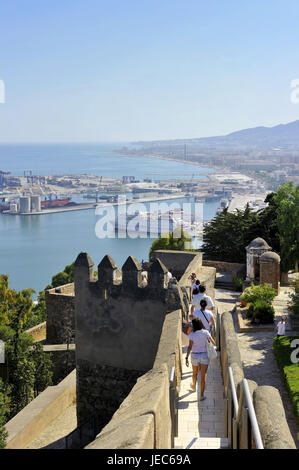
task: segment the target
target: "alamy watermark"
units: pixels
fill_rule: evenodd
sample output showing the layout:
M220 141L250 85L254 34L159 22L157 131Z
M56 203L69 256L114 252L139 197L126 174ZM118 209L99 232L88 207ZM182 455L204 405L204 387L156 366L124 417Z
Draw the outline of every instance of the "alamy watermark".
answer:
M293 90L291 93L291 102L294 104L298 104L299 102L299 79L295 79L291 81L291 89Z
M0 79L0 104L4 104L5 102L5 85L4 81Z
M101 239L106 238L149 238L168 237L169 232L173 234L175 238L180 238L183 232L190 238L197 237L203 232L203 203L158 202L150 202L148 208L144 202L132 202L128 203L126 196L122 195L118 197L117 203L98 205L96 208L95 214L100 217L95 226L95 233L97 237ZM190 242L186 242L186 249L190 248Z
M292 363L294 364L298 364L299 362L299 338L292 340L292 342L290 344L291 348L296 348L291 354L291 358L290 358Z

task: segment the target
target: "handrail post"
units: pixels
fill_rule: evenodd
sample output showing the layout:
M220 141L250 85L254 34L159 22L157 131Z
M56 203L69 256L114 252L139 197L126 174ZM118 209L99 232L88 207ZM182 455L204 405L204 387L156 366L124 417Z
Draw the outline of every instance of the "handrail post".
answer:
M177 400L178 394L177 392L175 372L175 367L173 366L170 371L169 382L169 395L170 403L171 425L171 445L173 449L174 447L174 438L177 437L178 433L178 423Z
M228 425L227 434L229 442L229 447L236 449L238 448L238 420L237 420L239 413L239 409L236 391L233 377L232 368L228 366L228 385L227 400L228 400L227 404L228 412L227 410L228 420Z
M256 448L257 449L264 449L264 448L259 428L255 412L252 401L248 384L246 379L243 379L244 396L245 398L246 405L248 409L248 413L250 420L250 427L253 435Z
M220 323L221 325L220 319L220 315L218 307L217 306L216 323L216 341L217 351L220 351Z

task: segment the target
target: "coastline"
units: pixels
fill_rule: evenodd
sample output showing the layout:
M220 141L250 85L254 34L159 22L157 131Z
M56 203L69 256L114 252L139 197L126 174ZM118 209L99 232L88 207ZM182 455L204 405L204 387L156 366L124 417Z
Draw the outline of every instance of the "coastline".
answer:
M212 164L206 164L206 165L199 162L190 161L176 158L157 155L129 154L124 154L116 149L112 152L120 156L136 158L142 158L155 159L173 161L179 163L192 165L202 167L200 168L205 168L219 170L220 168L221 167L217 167ZM223 171L222 167L221 170Z

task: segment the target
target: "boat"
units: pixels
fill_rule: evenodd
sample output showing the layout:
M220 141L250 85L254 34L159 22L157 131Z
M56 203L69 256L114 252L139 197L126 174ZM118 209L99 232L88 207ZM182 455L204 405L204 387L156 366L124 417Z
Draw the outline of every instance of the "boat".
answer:
M133 236L137 235L143 237L149 236L152 238L156 238L163 233L168 232L174 233L176 229L181 229L188 233L192 237L196 237L202 234L202 222L196 222L190 214L185 218L182 209L175 210L164 213L139 212L139 214L129 215L126 216L126 220L120 221L116 220L115 225L115 233L119 234L120 233Z
M58 199L60 198L52 199L51 197L48 199L43 200L45 201L41 201L41 208L44 209L56 207L63 207L69 204L71 200L71 197L63 198Z

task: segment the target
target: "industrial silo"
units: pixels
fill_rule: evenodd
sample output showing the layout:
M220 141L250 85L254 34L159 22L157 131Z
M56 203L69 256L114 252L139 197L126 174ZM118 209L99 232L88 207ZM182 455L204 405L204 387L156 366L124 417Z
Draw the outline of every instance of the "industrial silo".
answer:
M22 196L24 197L20 197L20 213L30 213L30 205L31 205L30 201L30 197L28 196Z
M9 209L11 213L17 213L18 211L18 205L15 203L11 203L10 205L10 209Z
M31 196L31 212L40 212L41 210L41 200L40 196L36 195L35 196Z

